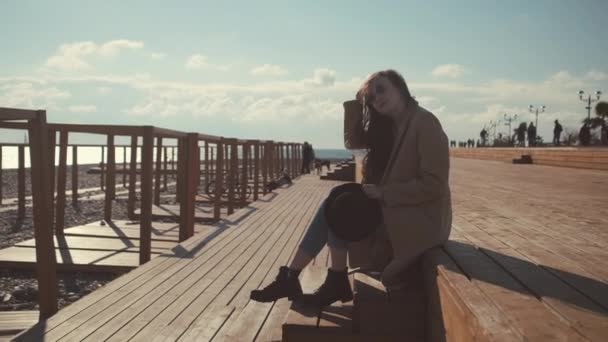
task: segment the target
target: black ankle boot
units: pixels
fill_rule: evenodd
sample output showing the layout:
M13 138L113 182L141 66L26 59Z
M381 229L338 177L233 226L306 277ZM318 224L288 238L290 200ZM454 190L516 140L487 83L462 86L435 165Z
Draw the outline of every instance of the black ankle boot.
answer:
M298 276L299 272L290 270L285 266L281 266L279 272L279 273L274 281L263 289L261 290L255 290L251 291L250 298L255 301L260 302L272 302L282 298L286 297L290 300L293 300L302 295L302 291Z
M306 294L301 297L302 301L306 304L321 308L330 305L339 300L342 302L347 302L353 300L353 294L348 277L347 270L341 271L336 271L329 269L324 283L312 294Z

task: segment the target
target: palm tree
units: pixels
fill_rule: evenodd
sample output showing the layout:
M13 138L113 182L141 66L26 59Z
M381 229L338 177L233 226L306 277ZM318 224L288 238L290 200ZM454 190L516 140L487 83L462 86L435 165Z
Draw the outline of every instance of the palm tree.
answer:
M602 101L598 102L595 108L596 117L593 117L589 119L584 119L583 122L589 124L591 128L604 127L608 122L608 102Z
M601 127L600 139L603 144L608 144L608 102L602 101L598 102L595 108L596 117L592 118L589 122L592 128Z

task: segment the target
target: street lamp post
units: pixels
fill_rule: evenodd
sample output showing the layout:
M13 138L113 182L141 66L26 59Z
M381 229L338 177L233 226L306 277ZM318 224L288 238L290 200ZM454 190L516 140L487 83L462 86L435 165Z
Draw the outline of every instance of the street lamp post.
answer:
M601 91L597 90L595 93L596 99L592 99L590 93L585 100L584 96L585 92L583 90L579 90L578 95L579 95L579 99L584 102L587 102L587 106L585 107L588 111L588 120L590 120L591 113L591 103L595 102L599 100L602 93Z
M509 127L508 135L509 139L509 144L512 145L513 145L512 136L512 121L516 120L517 116L517 114L511 115L510 116L505 113L504 115L505 125L508 125Z
M539 112L541 113L545 112L546 106L544 105L539 106L541 107L536 107L532 105L529 105L529 110L531 113L535 113L535 125L538 133L539 129L538 128L538 116Z

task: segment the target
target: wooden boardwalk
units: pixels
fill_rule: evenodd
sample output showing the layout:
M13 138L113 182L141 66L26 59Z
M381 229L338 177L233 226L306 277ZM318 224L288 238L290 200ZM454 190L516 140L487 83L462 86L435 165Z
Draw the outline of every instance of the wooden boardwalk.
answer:
M304 176L293 186L268 195L237 212L218 224L228 226L223 233L211 240L194 237L179 245L173 254L161 255L66 308L48 320L36 326L21 336L20 340L83 340L97 341L108 339L117 341L162 339L175 340L179 338L200 340L211 339L253 340L257 336L280 336L282 318L289 307L281 302L264 304L249 302L249 292L274 279L278 267L288 261L316 209L335 182L319 181L318 177Z
M139 223L127 221L114 221L108 224L97 222L65 229L63 237L55 237L54 245L59 269L70 270L115 272L128 271L139 266ZM34 268L36 260L35 245L35 240L31 239L18 243L14 246L0 250L0 268ZM179 243L179 227L178 223L166 223L154 222L152 226L151 248L152 258L162 254L172 253L172 249ZM220 228L216 226L196 224L195 229L195 234L202 239L217 233Z
M440 252L445 257L439 267L441 287L448 286L458 305L444 308L443 319L429 319L429 325L441 324L451 337L489 336L489 340L511 341L516 340L552 341L557 340L606 341L608 337L608 253L604 249L608 244L608 176L607 172L452 158L451 182L454 207L454 222L452 239ZM281 340L281 327L289 308L289 302L259 303L249 301L250 290L264 286L274 279L279 266L287 263L318 205L337 182L320 180L313 176L303 176L291 187L269 195L241 210L218 224L224 226L223 233L211 239L192 238L175 247L172 254L161 255L64 309L21 335L18 340L73 341L176 341L253 341ZM327 249L314 262L320 268L328 264Z
M479 326L471 334L492 336L493 340L513 340L554 341L560 340L603 341L608 340L608 252L605 248L608 244L608 173L604 171L580 170L547 166L521 165L476 160L452 159L451 181L454 207L454 219L451 240L444 249L452 260L443 263L443 279L459 297L469 322L476 321ZM444 315L452 315L451 320L456 321L457 312L444 312L450 308L443 307ZM447 321L447 330L463 329Z

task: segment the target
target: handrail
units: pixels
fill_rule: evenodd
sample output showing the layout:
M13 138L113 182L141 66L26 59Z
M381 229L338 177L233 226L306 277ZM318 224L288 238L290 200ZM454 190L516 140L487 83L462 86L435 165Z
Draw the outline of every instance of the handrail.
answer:
M66 131L76 133L83 133L96 134L109 135L107 134L122 136L134 136L132 135L142 136L144 131L144 126L111 125L83 124L85 125L77 124L48 124L48 128L55 131Z

